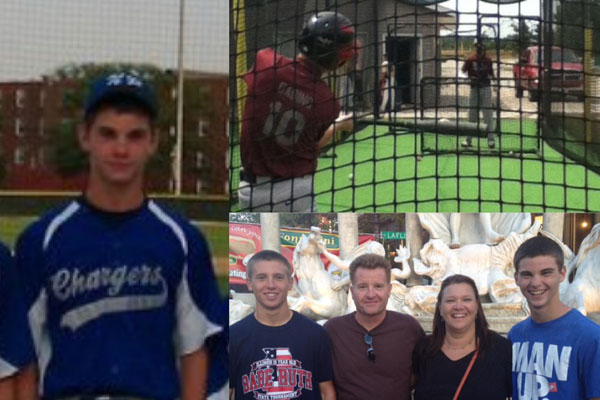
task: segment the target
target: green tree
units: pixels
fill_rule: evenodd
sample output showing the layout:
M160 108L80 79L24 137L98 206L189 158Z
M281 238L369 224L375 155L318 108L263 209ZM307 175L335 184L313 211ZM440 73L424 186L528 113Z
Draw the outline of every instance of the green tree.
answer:
M559 5L554 16L555 24L554 41L554 45L573 49L578 55L582 55L584 50L584 32L586 26L593 28L593 48L596 53L600 50L600 3L596 2L577 0L563 1Z
M524 19L520 19L517 21L512 22L511 27L513 29L514 33L507 35L505 39L506 43L506 48L520 54L528 47L533 45L538 42L539 35L538 37L539 24L535 24L532 29L532 23Z

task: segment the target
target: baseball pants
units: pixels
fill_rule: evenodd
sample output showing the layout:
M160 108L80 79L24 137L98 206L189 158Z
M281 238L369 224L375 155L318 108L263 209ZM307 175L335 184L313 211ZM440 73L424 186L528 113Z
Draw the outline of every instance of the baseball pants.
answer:
M273 212L316 212L316 200L313 191L313 187L314 175L307 175L300 177L273 181L272 177L256 177L256 183L251 184L241 180L238 192L239 204L242 211Z

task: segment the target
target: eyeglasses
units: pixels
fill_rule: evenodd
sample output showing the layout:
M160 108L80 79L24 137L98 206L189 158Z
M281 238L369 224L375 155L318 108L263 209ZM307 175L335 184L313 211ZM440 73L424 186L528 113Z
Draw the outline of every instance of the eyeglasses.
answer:
M369 347L367 350L367 354L368 358L371 362L375 362L376 358L374 351L373 345L373 341L372 336L368 333L366 333L364 337L364 341Z

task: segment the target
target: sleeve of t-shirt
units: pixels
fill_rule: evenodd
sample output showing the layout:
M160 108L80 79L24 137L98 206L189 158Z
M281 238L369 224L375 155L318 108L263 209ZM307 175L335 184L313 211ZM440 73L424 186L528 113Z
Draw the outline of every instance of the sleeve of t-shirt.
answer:
M189 354L203 347L205 340L212 335L223 333L223 320L221 302L214 273L209 250L203 237L196 228L188 226L186 232L188 251L183 277L177 293L177 342L180 355Z
M487 64L488 68L488 73L490 77L494 77L493 63L490 58Z
M15 267L11 254L4 246L0 244L0 379L11 375L21 368L34 361L35 357L24 304L17 282Z
M584 348L580 349L580 351L583 356L582 365L583 363L581 370L583 375L585 390L585 398L587 399L596 397L600 397L600 333L600 329L595 329L596 335L589 338L584 345Z
M15 269L18 283L24 303L25 311L27 316L31 337L36 348L41 345L43 336L46 328L47 312L47 295L44 284L44 276L45 272L44 263L44 239L45 225L37 223L26 229L22 235L18 239L15 250Z
M315 380L318 383L325 382L333 380L332 353L328 334L324 329L320 329L319 336L319 343L316 348L318 352L319 357L319 361L317 364L318 371L318 375Z
M502 344L501 349L502 355L501 359L503 360L503 369L505 373L504 380L505 378L505 385L507 392L505 393L507 397L512 396L512 343L508 340L502 339Z
M462 70L463 72L468 74L469 75L470 75L470 71L472 67L472 61L469 59L468 59L463 63Z
M418 378L421 373L422 373L421 368L421 361L423 357L427 341L426 337L423 335L417 343L413 350L412 359L412 371L414 375Z
M245 340L241 338L241 333L243 329L239 329L244 322L239 321L229 327L230 340L229 341L229 352L230 356L229 361L229 385L230 389L235 389L240 379L240 365L242 356L241 354L244 350L244 349L241 343Z

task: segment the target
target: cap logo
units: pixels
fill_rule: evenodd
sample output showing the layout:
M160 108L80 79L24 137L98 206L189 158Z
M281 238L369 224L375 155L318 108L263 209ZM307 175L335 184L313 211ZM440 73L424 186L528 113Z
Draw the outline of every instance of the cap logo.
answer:
M140 78L136 76L121 72L123 73L114 73L107 76L106 81L106 86L129 86L142 87L143 84Z

